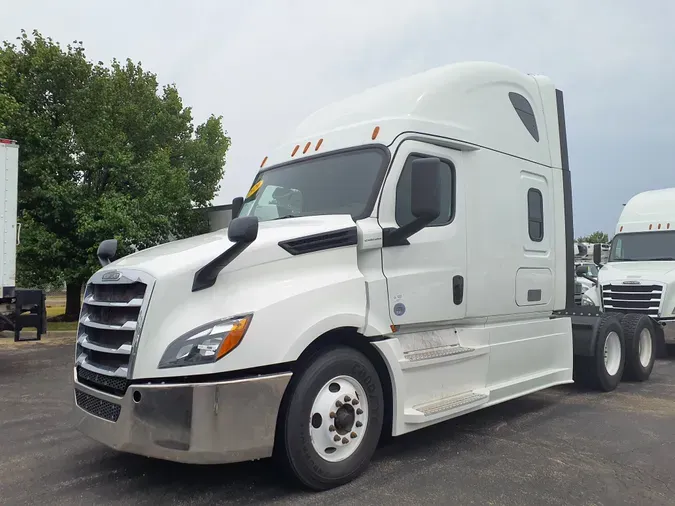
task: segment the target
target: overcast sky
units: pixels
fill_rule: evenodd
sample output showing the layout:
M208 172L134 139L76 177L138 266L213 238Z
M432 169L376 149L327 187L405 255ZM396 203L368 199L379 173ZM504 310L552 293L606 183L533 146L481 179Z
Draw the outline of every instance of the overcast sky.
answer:
M109 62L113 57L141 61L146 69L157 73L161 83L176 83L186 105L191 105L197 123L212 113L221 116L232 141L221 191L214 204L226 203L247 189L263 157L304 117L317 108L369 86L456 61L489 60L513 66L525 72L548 74L565 93L570 156L573 184L576 236L600 229L612 234L623 203L638 191L675 186L675 131L674 56L675 52L675 2L667 0L567 0L560 2L540 0L348 0L326 3L307 0L209 0L197 1L147 0L100 2L80 0L21 0L0 16L0 39L14 39L22 29L37 30L63 43L82 40L89 60Z

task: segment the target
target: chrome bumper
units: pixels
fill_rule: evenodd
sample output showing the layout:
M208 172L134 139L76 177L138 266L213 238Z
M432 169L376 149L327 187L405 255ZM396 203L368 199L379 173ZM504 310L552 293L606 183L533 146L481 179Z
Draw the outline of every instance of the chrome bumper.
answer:
M198 464L216 464L252 460L272 456L277 416L283 395L291 376L291 372L222 382L166 385L130 385L123 397L108 394L79 383L75 371L74 386L74 405L75 425L82 432L93 439L118 450L166 460Z

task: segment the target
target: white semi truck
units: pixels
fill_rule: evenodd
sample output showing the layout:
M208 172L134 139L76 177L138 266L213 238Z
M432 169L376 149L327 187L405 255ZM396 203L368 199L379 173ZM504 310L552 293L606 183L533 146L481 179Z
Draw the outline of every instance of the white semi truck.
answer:
M623 209L616 227L607 263L603 263L596 251L594 261L601 266L595 288L584 293L581 303L587 306L600 306L604 311L645 314L653 320L660 339L669 344L675 343L675 187L639 193L630 199Z
M20 237L20 226L17 220L19 146L16 141L0 138L0 331L14 331L14 341L30 341L39 340L46 331L46 297L43 291L35 289L21 289L16 287L16 252ZM36 338L24 336L21 331L26 328L35 328Z
M101 242L98 255L103 267L88 280L78 331L74 370L74 421L83 433L113 448L157 458L200 464L234 462L275 456L289 473L311 489L326 489L351 481L366 468L382 435L397 436L552 386L579 380L602 391L614 390L623 376L647 380L654 356L641 376L629 368L635 328L623 326L619 318L575 305L572 197L562 94L547 77L528 75L496 63L456 63L371 89L314 112L295 130L289 141L265 157L246 197L234 200L234 217L228 229L147 249L114 261L116 241ZM641 329L652 330L649 318L640 320Z

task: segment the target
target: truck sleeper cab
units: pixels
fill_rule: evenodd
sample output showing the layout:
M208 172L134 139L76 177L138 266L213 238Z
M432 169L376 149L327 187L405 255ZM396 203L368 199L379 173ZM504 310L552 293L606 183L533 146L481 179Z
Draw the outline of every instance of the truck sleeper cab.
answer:
M292 476L316 491L349 482L365 470L382 434L397 436L510 399L579 378L601 390L613 390L624 375L624 330L615 315L578 316L567 314L574 305L574 261L571 192L561 94L546 77L532 76L492 63L458 63L380 86L317 111L298 126L290 141L265 157L246 197L236 200L237 216L226 230L150 248L114 261L115 241L102 242L98 255L104 267L92 277L87 287L78 334L74 373L76 425L88 436L120 450L182 462L223 463L275 456Z
M588 305L595 304L601 306L605 311L644 314L650 317L665 343L675 343L675 187L639 193L631 198L624 207L617 223L608 258L606 262L595 259L596 263L603 266L599 271L597 288L584 299Z

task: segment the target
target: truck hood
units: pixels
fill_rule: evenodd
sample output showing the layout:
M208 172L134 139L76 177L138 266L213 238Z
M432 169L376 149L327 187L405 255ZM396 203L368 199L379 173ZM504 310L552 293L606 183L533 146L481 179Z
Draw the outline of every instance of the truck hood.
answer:
M198 269L234 245L227 237L227 228L217 231L152 247L121 258L108 265L105 269L130 268L146 272L157 279L183 272ZM323 232L327 232L356 226L350 215L331 215L329 216L311 216L261 222L256 240L223 271L232 271L288 258L290 254L278 246L278 242Z
M654 261L652 262L612 262L604 265L599 272L599 279L601 284L612 282L628 280L645 281L656 281L666 283L671 283L675 282L675 261Z

